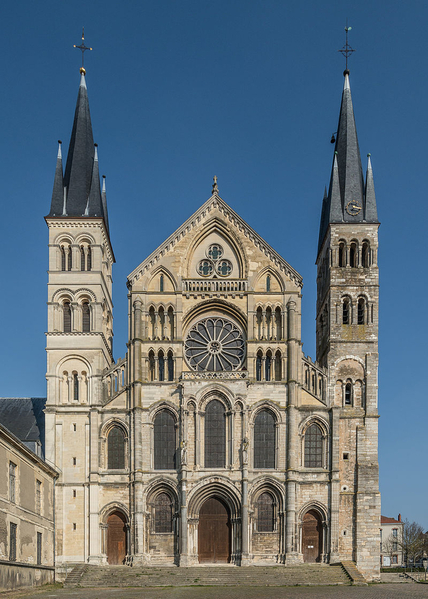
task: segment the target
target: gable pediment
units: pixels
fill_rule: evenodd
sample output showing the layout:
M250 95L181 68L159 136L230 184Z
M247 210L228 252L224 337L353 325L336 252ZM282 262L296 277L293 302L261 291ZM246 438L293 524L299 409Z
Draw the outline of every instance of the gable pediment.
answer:
M202 258L197 253L198 244L204 239L215 244L216 239L224 241L227 257L235 271L231 273L232 278L247 278L249 274L248 253L254 254L259 253L267 257L273 267L280 271L298 287L302 287L302 277L219 196L215 192L204 204L133 271L128 276L128 287L132 287L142 276L149 276L166 260L176 259L177 249L181 247L181 255L185 257L181 262L181 278L194 277L195 263ZM252 248L249 253L248 247Z

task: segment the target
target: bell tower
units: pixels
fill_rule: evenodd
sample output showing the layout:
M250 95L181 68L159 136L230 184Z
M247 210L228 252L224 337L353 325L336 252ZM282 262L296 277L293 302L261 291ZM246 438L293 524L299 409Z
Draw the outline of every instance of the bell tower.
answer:
M369 154L366 180L364 181L352 102L348 69L344 73L344 85L329 188L323 199L317 262L317 294L316 345L317 361L328 370L328 404L331 409L333 436L340 442L332 444L332 473L331 558L354 560L363 573L375 578L379 571L378 549L379 545L380 499L378 480L378 320L379 298L378 247L378 221L371 163Z
M46 459L58 467L60 474L56 487L56 554L58 563L69 561L87 561L99 545L99 524L93 513L98 510L97 501L98 412L102 402L102 372L113 363L112 348L112 266L114 259L109 233L105 185L100 185L97 145L94 144L86 83L86 72L82 66L80 83L66 165L64 174L60 141L50 211L45 219L49 230L48 313L47 347Z

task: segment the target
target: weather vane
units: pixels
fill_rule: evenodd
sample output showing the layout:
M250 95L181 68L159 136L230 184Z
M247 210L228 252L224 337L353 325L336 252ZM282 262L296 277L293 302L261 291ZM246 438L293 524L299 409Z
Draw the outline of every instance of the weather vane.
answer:
M345 43L343 47L339 50L337 51L340 52L345 58L345 63L346 67L345 72L349 72L348 67L348 60L349 56L356 51L349 45L348 40L348 33L352 28L348 26L347 22L346 24L345 31Z
M84 52L88 50L92 51L92 47L87 47L84 42L84 27L82 27L82 43L79 45L74 45L74 48L80 49L82 53L82 66L80 70L81 73L86 73L84 66Z

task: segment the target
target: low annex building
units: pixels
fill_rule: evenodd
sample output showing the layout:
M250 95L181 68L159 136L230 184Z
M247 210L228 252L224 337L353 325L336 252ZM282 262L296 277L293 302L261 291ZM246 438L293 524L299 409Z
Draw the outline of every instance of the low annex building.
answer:
M105 184L100 184L97 148L93 142L85 74L82 70L72 134L64 172L60 145L50 211L46 219L49 231L46 438L46 458L60 469L56 492L56 563L128 564L269 563L334 562L353 559L368 580L379 577L380 495L378 485L378 420L377 397L378 341L378 222L371 163L364 182L348 77L346 70L329 191L323 198L317 258L316 362L303 355L301 337L302 277L220 197L216 177L210 198L148 257L137 257L127 281L129 304L129 339L126 357L115 363L112 353L112 267L115 260L109 230Z
M0 591L10 590L16 588L50 583L54 582L54 482L59 473L42 459L42 442L40 438L38 424L43 421L41 412L46 401L42 399L18 398L0 398L0 422L6 421L13 428L14 432L0 424ZM30 447L36 449L38 456ZM15 435L20 434L22 441Z

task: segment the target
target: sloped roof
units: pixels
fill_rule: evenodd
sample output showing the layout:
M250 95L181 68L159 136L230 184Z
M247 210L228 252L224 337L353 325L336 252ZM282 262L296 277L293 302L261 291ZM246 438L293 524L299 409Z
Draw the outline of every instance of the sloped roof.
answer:
M382 516L381 517L381 524L402 524L404 523L400 521L393 518Z
M188 219L133 271L127 276L128 284L132 284L154 265L164 255L172 250L176 243L208 216L212 209L216 208L220 210L226 219L242 232L249 239L266 255L274 262L277 267L288 275L300 288L303 284L302 276L294 269L258 234L215 192L212 196Z
M44 447L45 427L45 416L43 411L46 404L46 398L0 398L0 423L16 436L20 440L25 443L28 442L39 442Z

